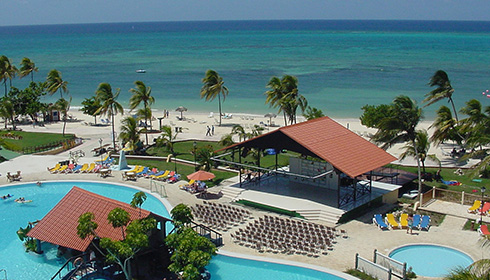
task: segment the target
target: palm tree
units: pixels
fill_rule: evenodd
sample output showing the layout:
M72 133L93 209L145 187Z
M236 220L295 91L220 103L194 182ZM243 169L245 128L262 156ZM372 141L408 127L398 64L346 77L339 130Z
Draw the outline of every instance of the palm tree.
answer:
M428 103L423 107L426 107L441 100L445 98L451 103L456 121L459 122L456 109L452 97L454 90L451 85L450 81L446 72L442 70L437 70L430 80L429 86L434 87L432 86L437 86L437 88L429 92L426 96L426 98L422 101Z
M134 150L137 144L140 140L140 132L138 129L137 124L137 120L133 117L130 116L125 118L122 121L122 127L121 125L120 130L119 139L125 144L127 143L129 147L130 147Z
M241 142L243 137L244 140L246 140L246 134L244 129L242 125L237 124L233 126L231 132L232 135L237 135L239 137L239 141Z
M286 126L289 120L290 124L296 123L296 112L299 106L303 113L308 104L306 99L303 95L299 94L298 87L298 80L296 77L289 75L284 75L281 79L274 77L271 78L266 87L271 88L264 94L267 96L266 101L271 107L279 107L279 112L283 112L285 123Z
M417 106L415 102L407 96L401 96L395 97L390 108L391 113L389 117L381 118L377 131L373 137L373 140L377 143L382 143L381 147L385 149L392 146L396 143L406 142L410 142L414 149L415 157L417 161L419 200L421 205L422 201L422 188L419 151L416 144L417 134L416 127L423 117L421 109Z
M444 277L445 280L469 280L490 279L490 259L481 259L466 267L458 267L452 270L448 276Z
M66 123L67 121L68 116L68 112L70 108L71 99L68 101L63 98L61 98L54 104L54 108L60 111L63 121L63 136L65 136Z
M489 118L482 110L482 106L480 102L475 99L471 99L470 101L466 102L466 106L460 109L460 112L467 115L468 117L460 121L461 125L460 130L467 138L466 144L470 143L473 148L476 144L481 146L488 142L488 134L485 133L487 129L487 125Z
M55 69L52 69L48 74L46 80L47 85L46 83L48 94L52 95L58 91L59 89L61 98L63 98L63 93L68 93L68 89L67 86L68 82L63 80L62 77L61 72Z
M426 130L418 130L416 133L416 147L418 154L420 160L422 164L422 169L424 173L426 172L425 167L425 159L429 158L441 164L439 160L435 154L428 154L430 148L430 144L428 134ZM404 147L405 151L400 155L400 159L404 159L408 156L413 156L414 158L417 154L412 144L407 143Z
M151 111L150 107L155 101L154 97L151 94L151 87L147 87L142 81L135 81L134 83L136 88L131 88L130 91L132 95L130 99L130 109L133 110L137 107L143 102L144 108L144 112ZM146 141L146 145L148 145L148 129L146 129L145 132ZM145 124L147 128L148 122L148 114L145 114Z
M0 80L3 80L4 85L5 89L5 95L7 95L7 80L9 80L10 87L12 87L12 80L15 76L18 71L18 69L13 65L8 57L4 55L3 55L1 56L0 57Z
M202 80L203 85L201 89L200 94L201 98L205 98L206 101L214 100L218 95L219 111L219 124L221 127L222 120L221 99L221 95L223 95L223 101L224 101L229 92L228 88L224 84L223 78L219 76L219 74L215 71L210 69L206 71L205 76Z
M147 197L147 196L144 191L139 191L133 195L133 198L130 203L131 207L135 208L139 208L139 218L141 218L141 208L142 204L146 201Z
M323 111L314 107L308 106L303 115L306 119L306 120L310 120L322 117L324 116Z
M224 147L227 147L234 144L235 142L233 140L233 135L231 134L225 134L227 135L223 135L219 142L217 143Z
M11 121L14 131L16 129L15 124L15 109L11 99L8 97L4 97L1 99L0 106L0 116L4 118L5 122L5 129L7 129L7 125L9 120Z
M24 57L21 62L20 74L20 78L22 78L26 76L31 75L31 82L33 82L33 76L34 72L38 72L38 68L36 67L34 62L30 59L26 57Z
M451 110L446 106L441 106L437 112L437 116L433 123L429 128L435 128L434 132L430 139L434 143L437 145L447 140L454 140L459 141L462 139L456 135L458 134L457 130L457 125L456 121L452 116Z
M113 93L110 84L106 83L100 83L96 91L96 98L101 102L101 106L96 112L96 114L109 115L111 118L112 133L113 147L116 151L114 120L114 116L119 113L123 114L124 110L121 104L116 101L118 97L121 89L116 89L116 93Z
M174 134L172 129L171 126L165 125L161 127L162 134L158 137L156 141L156 145L161 147L164 146L175 156L174 145L173 145L178 133L177 132Z

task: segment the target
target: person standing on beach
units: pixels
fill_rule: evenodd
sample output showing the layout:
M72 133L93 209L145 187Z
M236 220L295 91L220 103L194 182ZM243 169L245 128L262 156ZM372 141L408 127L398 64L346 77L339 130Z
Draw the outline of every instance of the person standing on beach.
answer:
M413 214L409 214L407 220L407 225L408 223L407 230L407 235L408 233L412 234L413 226Z
M214 135L214 125L212 125L212 127L211 134Z
M211 129L208 125L207 128L206 136L211 136Z

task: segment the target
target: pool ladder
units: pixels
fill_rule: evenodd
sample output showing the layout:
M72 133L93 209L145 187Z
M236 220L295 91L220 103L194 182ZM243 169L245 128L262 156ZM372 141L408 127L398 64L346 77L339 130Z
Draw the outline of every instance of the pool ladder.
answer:
M3 272L4 272L4 278L1 278L0 280L8 280L7 273L6 269L0 269L0 273Z

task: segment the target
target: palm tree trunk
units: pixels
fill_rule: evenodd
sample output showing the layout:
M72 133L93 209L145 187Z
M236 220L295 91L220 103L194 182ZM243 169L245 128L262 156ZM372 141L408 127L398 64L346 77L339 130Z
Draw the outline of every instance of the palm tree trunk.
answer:
M114 151L116 151L115 140L115 134L114 119L114 115L115 114L111 113L111 118L112 134L112 139Z
M456 121L457 121L458 124L459 122L456 109L455 108L454 102L453 102L452 98L449 98L449 100L451 103L455 117Z
M414 146L416 161L417 159L417 164L418 182L418 189L419 203L419 207L422 206L422 188L421 173L420 160L418 151L416 147L415 139L413 139L412 142L413 148Z
M219 121L219 126L221 126L222 120L221 105L220 97L220 93L218 93L219 110L219 118L220 116Z
M287 126L287 120L286 113L287 112L283 111L283 115L285 123L285 126Z
M65 135L65 133L66 125L67 117L68 116L64 115L63 120L63 134L62 132L64 138Z
M33 70L31 73L31 82L33 82Z
M147 129L148 124L147 107L146 103L144 104L145 120L145 134L146 146L148 146L148 127Z
M7 96L7 87L6 80L4 80L5 96Z

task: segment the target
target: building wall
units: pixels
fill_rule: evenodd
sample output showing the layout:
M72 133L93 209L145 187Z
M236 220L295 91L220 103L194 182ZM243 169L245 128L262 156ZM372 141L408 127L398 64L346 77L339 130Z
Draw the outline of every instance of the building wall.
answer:
M397 203L398 199L398 195L399 193L397 188L396 190L389 192L383 195L383 203L390 204L392 204Z
M322 161L314 161L293 157L289 157L289 166L290 172L307 176L313 177L331 170L333 170L333 166L330 163ZM295 177L292 177L292 180L296 180L305 183L320 187L329 189L336 190L338 185L338 176L332 171L331 175L327 175L316 179L307 179Z

